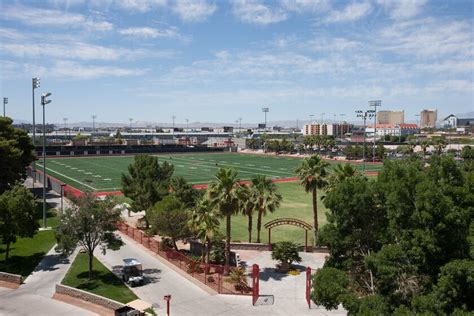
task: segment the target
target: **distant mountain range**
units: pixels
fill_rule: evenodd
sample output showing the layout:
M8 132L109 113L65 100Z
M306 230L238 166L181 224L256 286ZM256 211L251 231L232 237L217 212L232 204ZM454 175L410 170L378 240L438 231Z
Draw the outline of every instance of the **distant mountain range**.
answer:
M269 121L267 126L277 126L290 128L294 128L298 125L299 129L304 124L308 124L310 120L281 120L279 121ZM133 127L150 128L160 127L163 128L169 128L172 126L172 122L167 122L135 121L131 123ZM217 128L225 126L239 127L239 124L235 122L231 123L201 122L190 122L188 126L192 128L203 127L208 127ZM130 123L99 122L95 122L95 127L121 128L130 126ZM81 121L79 122L68 122L67 127L92 127L92 121ZM468 113L454 114L459 118L474 118L474 112L466 112ZM241 127L244 128L253 128L257 127L258 123L248 123L242 122ZM30 121L21 119L14 119L14 124L30 124ZM175 127L183 128L188 125L176 122ZM328 123L341 122L328 119L324 122ZM349 121L349 123L356 124L363 124L359 121ZM64 123L54 123L55 125L60 127L64 126ZM407 120L406 123L418 123L414 120ZM438 121L444 119L444 117L438 117Z

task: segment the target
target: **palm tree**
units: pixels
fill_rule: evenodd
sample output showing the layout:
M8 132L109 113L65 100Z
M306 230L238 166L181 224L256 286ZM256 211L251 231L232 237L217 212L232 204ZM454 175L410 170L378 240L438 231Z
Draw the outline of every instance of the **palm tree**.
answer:
M261 242L260 236L262 221L262 217L269 212L273 213L281 204L282 196L278 193L276 185L270 179L263 175L258 175L251 180L251 187L253 200L258 213L257 224L257 243Z
M242 214L248 217L248 243L252 242L252 237L253 219L253 215L255 211L255 204L251 194L252 192L248 186L241 186L241 188L239 192L240 206L240 207Z
M440 155L444 152L443 151L445 147L446 149L447 143L444 139L440 138L435 141L434 145L436 149L436 153L439 155Z
M318 211L317 201L318 199L317 194L317 190L324 188L327 184L327 179L328 173L327 169L329 165L329 163L325 161L318 155L313 155L313 156L305 158L300 166L296 169L296 173L300 179L301 186L302 185L307 193L312 192L313 215L314 219L315 238L315 242L316 246L318 242L318 217L317 219Z
M348 163L344 163L346 164L337 164L328 178L328 184L326 188L326 192L330 192L336 188L338 184L339 184L349 177L352 177L358 175L359 173L356 168L352 165Z
M212 207L210 202L207 198L203 198L198 201L196 206L191 210L190 217L188 224L191 229L197 236L201 240L202 246L202 261L206 263L205 256L205 250L207 250L207 263L209 263L209 257L211 245L211 238L218 232L220 223L218 214Z
M237 173L234 169L226 168L220 168L217 172L214 181L209 186L209 198L213 207L218 213L221 216L226 218L226 234L225 257L225 261L226 271L228 271L230 254L231 224L231 216L237 213L239 209L239 195L240 185L237 177Z
M425 160L426 153L428 148L430 147L431 143L427 140L423 140L420 144L422 150L423 156L423 160Z

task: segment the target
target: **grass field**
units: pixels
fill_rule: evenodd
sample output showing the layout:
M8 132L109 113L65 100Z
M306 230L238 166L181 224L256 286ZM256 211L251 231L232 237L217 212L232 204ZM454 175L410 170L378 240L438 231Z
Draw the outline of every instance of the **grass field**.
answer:
M301 163L301 158L282 157L231 153L224 153L212 154L205 153L201 154L184 154L158 155L160 162L166 161L173 164L175 168L174 176L184 176L192 184L206 184L213 180L214 175L220 167L231 167L237 169L241 180L247 180L259 174L265 175L275 179L290 178L295 177L294 169ZM120 190L121 174L127 172L127 168L133 161L133 156L102 156L98 157L86 157L48 158L47 163L47 172L52 176L71 186L83 191L94 191L99 192ZM367 164L367 171L378 171L382 166ZM37 164L38 169L43 168L41 159ZM363 165L356 164L360 169Z
M120 279L95 258L93 260L93 274L94 278L91 280L88 279L88 255L84 253L79 253L63 280L62 284L83 290L118 301L125 304L138 298Z
M11 244L10 249L9 260L5 262L5 245L0 243L0 271L5 272L22 275L24 277L28 276L34 269L48 251L54 246L56 242L54 229L50 230L39 231L31 238L18 238L16 243ZM49 209L47 222L48 226L55 228L57 225L57 218L55 212ZM36 217L41 226L42 224L42 203L38 203Z

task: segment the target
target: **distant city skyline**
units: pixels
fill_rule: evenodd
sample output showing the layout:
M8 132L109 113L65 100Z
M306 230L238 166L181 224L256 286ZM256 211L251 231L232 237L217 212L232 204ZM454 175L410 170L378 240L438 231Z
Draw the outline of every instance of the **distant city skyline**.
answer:
M176 124L185 125L188 118L190 122L234 122L242 117L242 124L256 124L265 121L261 107L269 107L268 121L298 120L308 122L311 114L318 121L321 113L326 113L325 120L333 121L333 114L346 114L345 120L356 121L354 110L368 109L368 100L382 99L382 110L405 111L405 122L415 122L422 109L438 109L438 120L448 115L474 111L474 62L473 1L379 0L346 1L335 2L326 0L224 1L187 0L175 1L104 1L82 0L2 1L0 15L0 96L9 98L5 113L16 119L31 121L31 81L33 77L41 77L41 86L36 91L37 120L40 116L39 98L41 93L52 92L52 103L47 106L47 122L61 123L66 116L69 122L91 121L91 115L97 115L96 123L113 122L128 124L128 119L134 117L134 121L172 122L172 116L176 114Z

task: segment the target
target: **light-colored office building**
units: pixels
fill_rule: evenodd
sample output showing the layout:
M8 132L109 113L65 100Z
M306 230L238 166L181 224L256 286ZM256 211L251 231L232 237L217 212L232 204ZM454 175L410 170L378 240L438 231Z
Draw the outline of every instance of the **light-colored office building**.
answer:
M425 109L421 111L420 116L420 126L421 128L430 127L435 127L437 119L437 110L435 109Z
M312 135L327 135L331 136L340 137L345 134L351 131L353 125L347 123L339 124L324 124L315 123L311 124L305 124L303 127L303 136Z
M417 124L376 124L376 133L377 137L383 137L387 135L394 136L409 135L413 135L419 132L419 128ZM374 132L374 125L370 125L366 128L366 132L368 136L373 136Z
M391 111L385 110L383 111L378 111L377 114L377 124L389 124L391 125L404 124L404 111Z

